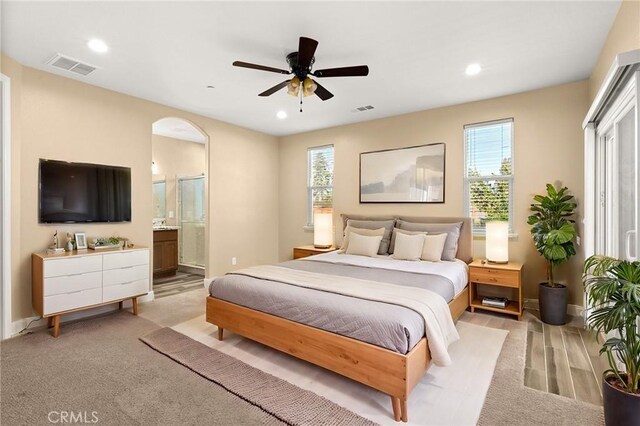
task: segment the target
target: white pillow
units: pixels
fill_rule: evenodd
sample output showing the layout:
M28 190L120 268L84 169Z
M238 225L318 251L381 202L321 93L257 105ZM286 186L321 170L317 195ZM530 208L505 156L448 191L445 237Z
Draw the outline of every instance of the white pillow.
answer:
M421 255L421 259L424 260L437 262L441 260L445 244L448 234L444 233L445 234L429 234L424 236L424 243ZM400 236L401 234L397 235Z
M346 250L346 254L359 255L373 257L377 255L379 247L383 237L381 236L369 236L361 235L352 231L350 235L350 240Z
M383 238L385 232L385 228L373 229L356 228L349 225L345 229L345 233L341 248L340 247L340 252L346 252L349 244L351 234L354 233L361 235L370 236L382 236Z
M403 260L419 261L422 254L426 236L425 234L418 234L412 235L401 233L397 233L396 236L394 251L392 257L396 259Z

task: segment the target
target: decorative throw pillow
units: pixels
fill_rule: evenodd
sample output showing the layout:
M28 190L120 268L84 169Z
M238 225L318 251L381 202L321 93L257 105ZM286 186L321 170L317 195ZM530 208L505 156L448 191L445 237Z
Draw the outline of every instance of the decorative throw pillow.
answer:
M394 228L395 224L395 220L361 220L347 219L347 226L364 229L375 229L384 228L385 230L378 253L379 254L387 254L391 238L392 229Z
M460 230L462 226L462 222L448 223L416 223L399 220L398 223L398 227L404 230L427 232L429 234L434 234L447 233L447 237L441 260L446 260L450 261L455 259L458 247L458 241L460 234Z
M350 234L355 233L360 235L369 236L379 236L383 237L385 230L384 228L374 229L365 229L352 227L348 225L345 230L345 233L341 247L339 252L345 252L349 244L350 238Z
M377 255L380 244L383 237L381 236L368 236L362 235L352 232L350 235L350 241L346 250L346 254L367 256L372 257Z
M442 257L445 244L448 234L445 233L441 234L431 234L425 235L423 247L420 258L427 261L439 262Z
M419 261L423 252L423 248L427 235L421 234L410 235L402 233L396 233L396 239L395 250L392 256L395 259L404 260Z
M392 237L390 243L389 250L389 254L393 254L395 249L395 243L397 236L398 232L406 235L426 235L427 233L428 232L420 231L411 231L403 230L398 228L394 228L392 233Z

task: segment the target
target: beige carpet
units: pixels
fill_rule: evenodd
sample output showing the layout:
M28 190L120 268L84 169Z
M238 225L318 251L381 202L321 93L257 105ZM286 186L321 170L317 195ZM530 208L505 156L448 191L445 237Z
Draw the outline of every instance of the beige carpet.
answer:
M159 327L155 324L126 311L65 325L59 338L53 338L44 330L3 342L0 347L0 380L1 410L0 425L49 425L49 420L60 421L60 412L80 414L91 422L94 411L100 425L279 425L284 423L257 407L233 395L219 386L183 367L139 341L140 337Z
M187 368L221 386L230 392L257 406L281 420L292 425L324 425L375 426L376 423L369 421L334 403L313 393L302 389L274 376L252 367L230 356L211 348L169 328L161 328L140 339L154 349Z
M604 423L602 407L529 388L524 386L524 370L526 354L526 344L527 326L526 322L510 321L497 323L497 327L509 329L509 333L501 352L479 421L479 425L493 426L502 425L508 426L525 425L580 425L584 426L593 425L600 425ZM483 325L492 326L490 317Z

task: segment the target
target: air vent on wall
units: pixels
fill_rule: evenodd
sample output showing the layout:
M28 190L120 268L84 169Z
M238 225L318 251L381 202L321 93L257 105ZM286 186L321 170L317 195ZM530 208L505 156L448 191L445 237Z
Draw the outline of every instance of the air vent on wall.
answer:
M374 109L375 108L371 105L368 105L364 106L358 107L350 111L353 112L362 112Z
M58 53L51 59L46 63L49 65L56 68L71 72L85 76L91 73L97 69L97 67L84 63L80 61Z

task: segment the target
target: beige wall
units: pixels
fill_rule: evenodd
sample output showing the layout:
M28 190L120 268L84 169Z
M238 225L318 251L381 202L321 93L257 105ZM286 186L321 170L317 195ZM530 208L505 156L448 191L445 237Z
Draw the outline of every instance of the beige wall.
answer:
M204 174L206 169L206 153L204 144L157 135L152 135L152 160L158 168L158 175L153 175L153 181L165 180L166 194L166 214L165 216L167 225L177 225L177 177L194 176ZM173 218L168 217L171 210L174 213Z
M610 68L616 55L620 53L636 49L640 49L640 0L623 0L615 20L604 44L596 64L593 69L589 82L589 101L593 100L603 80Z
M12 78L13 155L12 172L12 227L13 231L12 316L14 320L32 315L31 292L30 253L47 248L56 229L62 232L85 231L89 236L118 234L129 238L136 244L150 246L152 241L151 172L151 127L153 122L164 117L175 117L187 119L202 128L210 138L210 144L206 147L209 203L208 276L220 275L231 269L230 257L238 257L238 267L277 261L278 241L278 140L274 137L72 80L19 65L2 55L2 72ZM71 161L95 162L132 167L132 222L125 224L41 225L37 224L38 194L38 158L61 159Z
M430 216L463 216L463 128L465 124L513 117L515 129L514 152L514 225L518 238L510 243L510 259L525 263L525 293L527 298L537 298L537 283L545 277L544 263L534 248L526 221L532 194L544 192L546 183L558 181L570 188L580 204L583 197L583 136L581 124L587 109L588 95L588 81L583 81L509 96L317 131L285 137L280 139L280 260L289 259L293 246L312 243L313 235L302 230L306 220L306 155L308 147L331 144L335 146L334 205L337 219L340 213L394 214ZM359 152L431 143L444 142L446 146L446 202L442 204L359 204ZM560 274L570 287L570 303L582 305L580 273L584 255L579 247L578 254L566 265L560 266ZM474 255L481 258L484 254L484 240L475 240Z

